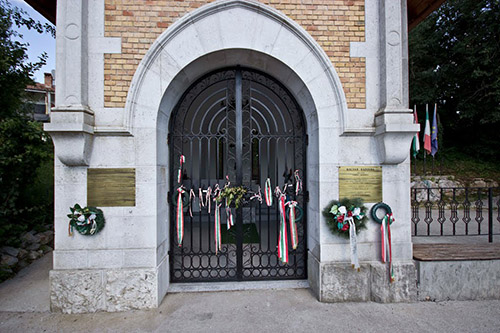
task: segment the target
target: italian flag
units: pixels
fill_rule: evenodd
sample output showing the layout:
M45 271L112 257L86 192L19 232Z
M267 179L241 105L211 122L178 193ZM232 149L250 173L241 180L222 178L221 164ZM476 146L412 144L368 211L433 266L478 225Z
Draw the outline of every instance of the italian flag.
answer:
M424 137L424 150L426 150L428 154L430 154L432 149L431 146L431 138L430 134L431 134L429 118L428 111L428 105L426 105L426 119Z
M412 146L413 156L416 157L420 149L419 138L419 132L416 132L416 133L413 140ZM419 124L418 119L416 108L416 104L414 107L414 122L415 124Z

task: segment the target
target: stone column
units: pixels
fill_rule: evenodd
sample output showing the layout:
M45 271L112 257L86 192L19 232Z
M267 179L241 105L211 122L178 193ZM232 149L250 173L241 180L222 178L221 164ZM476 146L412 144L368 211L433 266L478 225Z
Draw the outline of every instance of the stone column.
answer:
M391 206L398 222L391 226L392 236L392 249L396 282L390 283L386 264L375 262L371 264L371 300L379 302L387 302L416 301L416 273L412 258L411 226L410 215L410 196L409 192L410 184L409 163L405 162L409 156L410 144L414 135L419 129L419 125L413 123L412 111L408 107L409 102L408 91L408 50L407 15L406 0L387 0L379 1L380 65L380 106L378 111L375 115L375 138L377 143L380 162L383 166L383 200Z
M94 123L94 114L88 105L88 37L87 30L88 2L77 0L58 1L57 15L56 63L57 67L56 78L57 85L56 94L56 107L51 110L51 122L45 125L44 129L51 134L54 142L56 155L63 164L74 166L88 165L93 141Z

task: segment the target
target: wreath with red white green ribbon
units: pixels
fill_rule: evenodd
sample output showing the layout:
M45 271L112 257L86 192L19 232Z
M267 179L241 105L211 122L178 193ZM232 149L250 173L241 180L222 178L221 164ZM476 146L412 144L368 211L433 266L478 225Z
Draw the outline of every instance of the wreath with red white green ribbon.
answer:
M349 198L344 198L339 201L334 200L323 210L323 214L332 233L336 234L342 237L350 240L350 248L351 264L354 269L360 270L360 266L357 252L357 235L361 229L366 229L366 223L367 219L366 212L366 208L360 198L348 199Z
M366 207L365 207L362 199L358 198L350 199L344 198L339 201L335 200L331 201L325 208L323 211L323 215L332 233L347 239L350 239L350 229L352 224L354 224L356 230L356 234L358 234L360 230L366 229L366 223L368 219L366 213Z

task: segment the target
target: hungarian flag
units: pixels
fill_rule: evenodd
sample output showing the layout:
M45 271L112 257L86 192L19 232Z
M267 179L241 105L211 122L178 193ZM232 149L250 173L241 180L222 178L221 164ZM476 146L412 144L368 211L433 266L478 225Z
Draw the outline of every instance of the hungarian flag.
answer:
M431 134L431 155L434 157L438 150L438 135L437 116L437 102L435 105L433 119Z
M413 156L416 157L420 149L419 138L419 132L416 132L416 133L413 139L412 148ZM419 124L418 119L416 108L416 104L414 107L414 122L415 124Z
M424 141L424 150L427 151L428 154L430 154L432 150L431 147L431 134L429 118L428 111L428 106L426 103L426 120L425 124Z

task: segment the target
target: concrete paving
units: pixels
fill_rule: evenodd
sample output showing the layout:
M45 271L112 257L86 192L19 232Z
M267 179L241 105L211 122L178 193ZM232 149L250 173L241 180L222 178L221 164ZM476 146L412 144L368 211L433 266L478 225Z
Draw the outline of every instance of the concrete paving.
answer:
M335 332L339 331L358 332L500 332L500 301L448 302L425 302L405 304L351 303L326 304L318 302L308 289L232 291L228 292L206 292L174 293L168 294L158 309L117 313L100 313L77 315L68 315L48 312L48 271L51 266L51 256L47 255L24 270L13 279L0 285L0 332L207 332L289 332Z
M48 312L50 308L50 304L49 299L50 295L49 290L49 272L52 267L52 251L19 272L15 277L0 284L0 312Z

